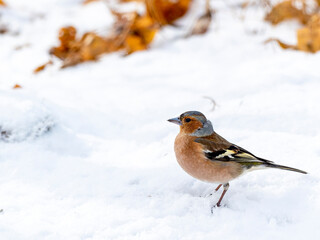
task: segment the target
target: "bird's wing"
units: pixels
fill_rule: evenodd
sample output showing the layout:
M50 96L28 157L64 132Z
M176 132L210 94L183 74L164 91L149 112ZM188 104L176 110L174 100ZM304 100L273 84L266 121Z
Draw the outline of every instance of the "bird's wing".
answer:
M257 157L248 151L236 145L230 143L226 141L219 142L213 140L206 138L196 138L194 141L201 144L203 146L203 150L206 158L212 161L229 162L236 162L249 168L253 166L257 166L259 165L273 163L271 161Z

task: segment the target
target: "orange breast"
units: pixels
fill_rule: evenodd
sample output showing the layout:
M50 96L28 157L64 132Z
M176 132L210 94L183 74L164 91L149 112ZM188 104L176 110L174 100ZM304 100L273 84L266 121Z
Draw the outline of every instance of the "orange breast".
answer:
M195 178L207 182L222 183L226 183L232 180L242 174L243 170L240 164L232 162L226 162L212 161L207 159L204 155L202 145L198 143L194 142L195 137L187 135L188 134L179 133L175 140L175 147L174 147L177 160L180 166L189 174Z

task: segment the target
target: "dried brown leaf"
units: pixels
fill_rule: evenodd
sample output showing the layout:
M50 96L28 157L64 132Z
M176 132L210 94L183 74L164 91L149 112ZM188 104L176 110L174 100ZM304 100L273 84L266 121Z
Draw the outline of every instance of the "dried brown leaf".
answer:
M99 55L105 52L107 47L106 46L107 44L104 38L101 37L96 34L91 32L84 34L80 40L77 40L76 36L77 30L72 26L61 28L59 32L59 36L60 46L51 48L50 53L51 54L63 60L62 68L75 65L82 62L97 59ZM45 66L40 66L40 71L44 69Z
M48 65L52 65L53 63L51 60L46 63L42 65L41 65L35 69L34 69L33 73L35 74L40 72L44 70Z
M73 44L76 39L76 33L77 33L76 29L72 26L68 26L68 27L61 28L59 32L59 37L60 45L62 49L68 49L72 48Z
M76 30L73 26L69 26L67 27L61 28L59 32L59 36L60 46L51 48L49 53L63 60L68 57L69 53L72 52L77 52L79 49L79 47L76 40Z
M156 22L161 25L171 24L176 20L180 18L185 15L185 14L188 10L192 1L193 0L178 0L174 1L168 0L145 0L146 8L149 16Z
M286 49L290 49L297 50L297 47L294 45L287 44L278 39L274 38L271 38L267 40L266 39L265 43L274 42L274 41L278 43L281 48Z
M265 20L270 22L274 25L275 25L285 20L294 19L298 19L301 23L305 24L309 21L310 15L306 13L307 12L303 9L299 9L294 6L293 1L294 0L286 0L275 5L271 10L265 17Z
M302 28L297 31L297 48L300 50L313 53L319 51L320 49L320 15L313 15L308 23L306 27Z
M13 87L13 89L18 89L22 88L21 85L17 84L16 83Z
M144 16L137 15L133 24L130 30L129 35L130 36L136 36L140 38L141 38L141 41L145 46L146 49L148 46L152 41L157 31L158 27L158 26L153 20L153 19L146 15Z
M80 54L78 53L80 52L70 52L66 58L64 60L62 64L61 68L65 68L67 67L74 66L82 62L83 62L83 61Z
M50 53L51 54L63 60L62 67L63 68L75 65L82 62L96 60L103 54L113 52L120 50L125 50L126 54L130 54L136 51L144 50L148 48L159 28L159 24L157 24L153 18L146 14L144 15L140 15L136 12L122 13L117 12L111 9L112 14L115 16L116 20L109 35L105 37L100 36L93 32L89 32L85 34L79 39L76 36L77 30L72 26L61 28L59 32L59 36L60 46L51 48Z
M82 4L84 5L94 2L102 1L100 0L84 0Z
M119 1L125 3L130 2L143 2L146 0L121 0Z
M243 10L244 9L246 8L250 5L250 1L248 0L247 0L243 2L242 2L240 6Z
M9 31L8 27L4 25L0 25L0 34L4 34L8 32Z
M147 49L147 47L142 40L141 37L133 35L129 35L126 39L125 44L125 46L127 50L127 54L130 54L136 51L139 51Z
M212 17L212 11L210 5L210 1L208 0L206 0L206 9L204 14L197 19L191 31L192 32L188 34L187 37L190 36L194 35L205 34L208 30L211 23Z
M92 32L89 32L84 35L81 40L81 44L80 53L82 61L96 60L97 59L99 55L108 51L108 48L109 42L105 39Z
M117 37L113 40L118 46L120 48L124 47L128 55L136 51L139 51L147 49L154 38L155 35L159 28L159 25L148 15L140 15L136 13L127 13L123 14L115 12L114 13L117 17L117 21L114 27L114 32Z
M306 27L304 27L300 29L298 29L297 34L297 46L291 45L289 45L277 39L270 39L265 42L275 41L284 49L291 49L309 52L314 53L320 50L320 15L316 14L314 14L310 19Z
M116 51L124 48L124 44L127 37L129 35L137 16L137 13L133 12L127 13L120 13L113 11L112 12L116 17L116 21L113 26L109 39L110 39L111 44L109 47L110 51Z

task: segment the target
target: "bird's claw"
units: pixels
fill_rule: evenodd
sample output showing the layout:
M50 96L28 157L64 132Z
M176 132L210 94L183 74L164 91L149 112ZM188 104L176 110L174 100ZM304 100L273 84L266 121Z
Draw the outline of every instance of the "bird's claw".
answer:
M223 204L223 205L216 203L218 204L213 205L211 208L211 214L213 214L214 209L222 207L226 207L227 205L228 204Z
M213 214L213 210L216 208L220 207L222 205L218 204L216 204L212 206L211 209L211 214Z

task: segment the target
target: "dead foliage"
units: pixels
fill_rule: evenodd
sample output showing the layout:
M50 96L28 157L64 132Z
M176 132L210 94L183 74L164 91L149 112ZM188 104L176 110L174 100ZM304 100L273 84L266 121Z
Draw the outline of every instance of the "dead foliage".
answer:
M205 34L208 30L212 20L212 17L213 11L210 6L210 0L206 0L206 6L205 13L198 18L192 28L191 32L187 34L186 38L187 37L194 35Z
M310 16L306 11L305 5L303 3L301 9L298 9L295 5L296 1L292 0L286 0L275 5L271 10L265 17L265 20L270 22L274 25L275 25L285 20L295 19L299 20L302 24L306 24L309 20Z
M154 38L157 31L159 30L160 26L153 21L151 17L147 15L141 16L140 17L137 13L133 18L132 24L130 24L130 27L127 32L128 32L126 36L125 35L124 46L127 54L130 54L136 51L144 50L147 49Z
M134 2L143 2L146 0L119 0L119 2L123 3ZM99 2L104 0L85 0L81 3L84 5L94 2Z
M302 28L297 31L297 37L298 41L297 42L297 46L298 50L314 53L320 50L320 15L313 15L307 25L307 26Z
M1 23L0 28L0 34L4 34L8 32L9 30L7 26L6 25L2 25ZM4 7L7 6L5 2L2 0L0 0L0 7Z
M22 88L21 85L17 84L16 83L13 87L13 89L21 89Z
M192 1L193 0L179 0L175 1L169 0L145 0L146 9L149 16L156 22L160 25L162 26L164 25L171 24L176 20L180 18L185 15L185 14L188 10Z
M144 50L148 48L156 33L158 28L149 16L145 15L143 16L136 13L114 13L116 20L111 32L107 37L100 36L94 32L85 33L81 38L77 38L77 31L73 26L65 27L60 29L59 36L60 46L51 48L50 54L57 57L63 61L62 68L75 65L82 62L96 60L103 54L123 50L126 54L130 54L136 51ZM38 72L44 69L47 64L45 64L37 68L34 72Z
M84 0L82 4L84 5L94 2L102 1L100 0Z
M46 63L42 65L41 65L35 69L34 68L34 73L37 73L45 69L48 65L52 65L53 63L51 60Z
M293 45L287 44L278 39L270 39L265 42L276 41L282 49L291 49L309 52L314 53L320 50L320 16L319 12L320 0L316 0L315 3L318 6L310 10L308 14L306 10L307 8L306 1L302 0L300 2L303 8L297 9L294 5L294 1L293 0L289 1L285 1L274 6L270 13L266 16L266 20L270 21L272 24L276 24L284 20L289 19L298 19L304 26L297 30L297 45Z
M250 1L248 0L245 1L240 4L241 9L242 8L243 9L247 8L250 4Z
M134 2L143 2L146 0L118 0L123 3Z
M9 32L9 30L7 26L5 25L0 25L0 34L5 34Z
M294 45L287 44L278 39L274 38L269 38L271 39L266 40L264 43L277 42L281 48L285 49L289 49L298 50L296 46Z
M111 53L117 51L122 51L126 55L130 54L134 52L148 49L156 34L162 26L169 24L173 24L173 22L183 16L189 8L192 0L144 0L146 11L144 15L137 12L121 13L111 9L110 10L116 19L107 36L101 36L94 32L88 32L79 37L74 26L62 27L59 32L59 46L50 48L50 54L62 60L62 64L61 68L72 66L84 62L97 60L102 54ZM38 67L34 71L35 74L45 69L51 63L53 62L49 62ZM209 25L198 29L198 33L193 34L205 33ZM211 19L211 10L206 12L206 17ZM89 0L83 2L86 3L92 2Z

